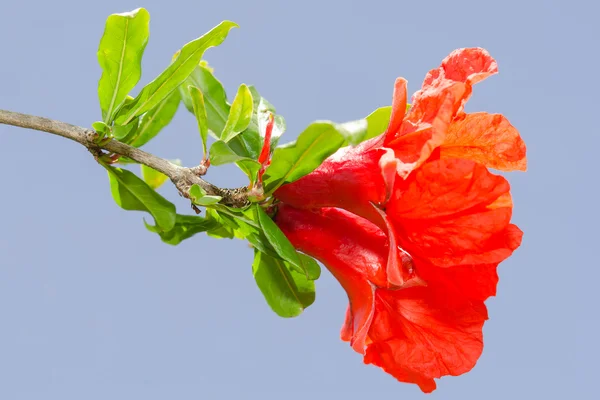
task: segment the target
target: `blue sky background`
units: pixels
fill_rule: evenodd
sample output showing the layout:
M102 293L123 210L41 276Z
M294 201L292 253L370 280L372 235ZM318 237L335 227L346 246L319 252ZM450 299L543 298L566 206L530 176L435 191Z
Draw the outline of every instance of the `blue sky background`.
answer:
M151 36L144 58L142 84L147 83L167 65L174 51L226 18L241 24L221 47L209 50L206 56L231 95L240 83L254 84L288 120L287 140L292 140L311 120L353 121L390 102L395 77L408 78L410 92L417 90L425 74L456 47L483 46L497 59L501 73L477 85L466 110L503 113L519 129L528 146L529 172L509 174L515 206L514 220L525 232L522 248L500 266L499 296L488 301L491 319L485 326L485 350L476 368L465 376L442 379L431 399L592 399L598 372L598 286L600 279L597 149L600 144L598 84L600 5L591 1L299 1L109 1L24 1L3 3L0 14L0 108L46 116L84 126L101 118L95 90L100 73L95 54L107 15L144 6L151 12ZM416 386L399 383L376 367L368 366L338 337L347 302L342 288L325 272L318 282L317 302L297 319L279 319L264 302L251 274L252 251L243 243L198 236L172 248L144 229L141 213L124 212L111 200L106 174L80 145L46 134L0 125L0 167L2 171L0 250L0 399L304 399L308 394L312 399L426 398ZM180 158L188 167L197 163L202 153L193 117L182 108L173 123L146 149L166 158ZM245 183L236 168L214 168L208 178L225 187ZM168 184L160 191L175 201L182 212L189 209Z

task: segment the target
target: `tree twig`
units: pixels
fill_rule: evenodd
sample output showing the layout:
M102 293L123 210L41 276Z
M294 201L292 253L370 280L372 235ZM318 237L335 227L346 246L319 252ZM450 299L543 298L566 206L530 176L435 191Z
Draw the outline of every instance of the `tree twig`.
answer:
M42 117L19 113L0 109L0 124L4 124L51 133L74 141L81 144L94 154L98 154L103 150L122 156L127 157L139 163L154 169L166 175L175 185L181 194L185 197L189 197L189 189L193 184L197 184L209 194L223 197L220 203L233 207L242 207L248 204L248 197L246 188L222 189L206 181L200 177L206 169L201 166L191 168L181 167L167 160L113 139L101 145L94 142L97 135L93 130Z

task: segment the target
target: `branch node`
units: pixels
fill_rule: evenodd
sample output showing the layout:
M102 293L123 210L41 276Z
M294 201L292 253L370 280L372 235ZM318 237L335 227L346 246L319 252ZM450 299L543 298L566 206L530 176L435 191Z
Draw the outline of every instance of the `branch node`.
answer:
M190 168L190 171L195 175L199 177L206 175L208 169L210 165L210 162L207 158L206 160L202 160L198 166Z

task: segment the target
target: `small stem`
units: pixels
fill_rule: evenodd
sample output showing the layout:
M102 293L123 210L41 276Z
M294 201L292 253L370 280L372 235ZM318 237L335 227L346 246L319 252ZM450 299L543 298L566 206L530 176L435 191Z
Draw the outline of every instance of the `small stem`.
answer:
M0 109L0 124L4 124L51 133L77 142L84 146L97 157L103 150L119 155L124 156L158 171L169 177L184 197L188 197L188 191L193 184L197 184L209 194L223 197L220 204L240 208L248 204L248 199L246 193L246 188L228 189L222 189L202 179L199 175L199 167L189 168L181 167L169 161L114 139L100 145L94 142L97 135L93 130L55 120Z

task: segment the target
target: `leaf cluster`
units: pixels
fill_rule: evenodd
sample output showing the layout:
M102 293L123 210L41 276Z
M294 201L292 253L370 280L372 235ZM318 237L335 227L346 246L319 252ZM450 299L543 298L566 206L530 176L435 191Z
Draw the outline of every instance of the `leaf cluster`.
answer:
M205 208L205 216L178 214L174 204L155 191L167 180L166 176L144 165L140 166L141 177L125 167L135 162L122 157L118 160L122 168L102 162L108 173L112 197L123 210L144 211L152 216L154 224L144 221L146 228L155 233L167 244L176 245L201 232L215 238L241 239L248 241L254 250L253 275L269 306L281 317L295 317L315 301L315 280L320 276L320 267L315 260L297 251L273 221L276 203L273 194L280 186L297 180L316 169L324 160L343 146L354 145L378 135L386 129L391 107L380 108L364 119L340 124L329 121L318 121L309 125L293 142L278 146L279 139L286 129L285 119L276 113L276 109L251 85L241 84L230 104L223 86L203 58L207 49L222 44L236 23L224 21L203 35L189 42L176 52L169 65L134 97L130 94L140 80L142 58L149 39L149 14L143 7L126 13L108 16L97 54L102 73L97 87L102 119L92 124L100 139L114 139L135 147L143 146L155 137L170 123L181 104L194 115L203 149L202 161L214 167L234 162L248 178L248 190L254 190L250 205L243 208L228 207L220 203L222 197L208 194L199 185L192 185L187 195L193 204ZM258 158L265 143L265 125L271 114L274 118L274 126L269 145L272 151L269 164L262 178L258 174L261 167Z

